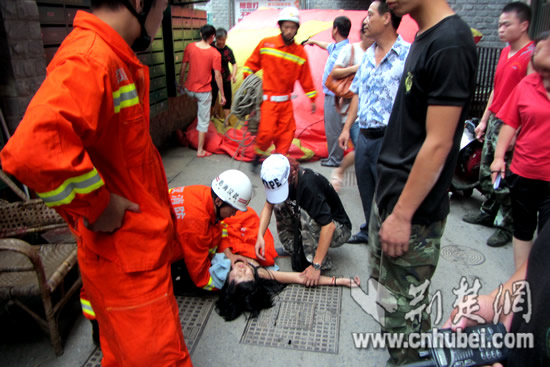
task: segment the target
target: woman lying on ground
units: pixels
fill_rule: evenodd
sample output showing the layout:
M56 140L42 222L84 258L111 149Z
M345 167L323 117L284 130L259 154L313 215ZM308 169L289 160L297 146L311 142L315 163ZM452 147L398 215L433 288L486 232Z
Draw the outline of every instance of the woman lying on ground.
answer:
M251 317L257 317L261 310L269 308L273 306L273 297L285 288L286 284L305 284L305 279L301 272L289 272L275 271L261 267L254 259L247 258L247 264L243 261L237 261L233 263L224 285L221 290L216 305L216 311L227 321L231 321L237 318L244 312L249 312ZM354 287L358 287L361 279L357 276L350 278L321 276L318 285Z

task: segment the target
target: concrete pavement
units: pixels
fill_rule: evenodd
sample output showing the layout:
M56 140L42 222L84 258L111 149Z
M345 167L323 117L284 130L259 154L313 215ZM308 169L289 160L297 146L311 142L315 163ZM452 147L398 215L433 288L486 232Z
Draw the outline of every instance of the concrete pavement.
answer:
M248 321L243 317L231 322L226 322L213 311L209 317L193 352L192 359L195 366L302 366L383 366L388 356L385 350L355 349L352 332L372 332L380 330L377 322L352 299L349 289L342 290L337 340L338 353L323 353L261 346L239 343ZM466 211L478 209L482 198L477 192L470 198L466 199L457 194L451 198L451 209L442 243L442 253L437 270L430 286L430 294L437 301L440 295L441 308L434 303L432 310L432 321L439 318L438 327L447 319L456 297L452 289L458 289L463 276L471 288L477 278L481 285L480 293L488 293L514 272L511 243L501 248L491 248L485 245L485 240L492 234L492 229L468 224L460 220ZM0 329L0 361L2 366L83 366L95 348L92 342L90 324L78 313L78 305L75 301L60 315L65 321L65 353L56 358L46 336L24 317L13 318L8 315L10 330L23 328L22 336L14 339L6 335L4 324ZM170 187L199 184L209 185L215 175L229 168L239 168L251 178L256 191L250 205L259 213L265 200L260 177L251 173L249 163L236 162L226 155L215 155L205 158L196 158L196 151L187 148L175 147L165 150L162 154ZM367 245L345 245L341 248L329 250L335 266L327 275L361 276L362 288L366 288L368 273L367 262L368 254ZM364 220L359 195L352 172L346 178L347 183L339 193L353 225L353 234ZM319 161L302 164L330 177L331 169L320 166ZM290 270L289 258L281 258L276 261L283 270ZM275 236L275 220L273 219L269 227ZM6 315L0 311L0 321L5 322Z

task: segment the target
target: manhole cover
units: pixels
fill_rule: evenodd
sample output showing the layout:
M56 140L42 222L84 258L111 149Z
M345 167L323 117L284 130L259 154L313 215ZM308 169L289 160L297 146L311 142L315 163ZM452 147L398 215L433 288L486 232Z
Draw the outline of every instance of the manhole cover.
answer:
M479 265L485 262L485 256L480 252L472 248L466 246L454 245L448 245L450 246L445 246L441 249L440 254L442 257L449 261L465 265L472 266Z
M179 310L179 316L186 345L191 355L202 333L214 305L215 298L211 297L188 297L176 296ZM84 364L83 367L101 367L102 353L100 349L96 348L89 358Z
M262 311L258 317L248 321L240 341L240 343L317 352L338 353L340 317L342 287L326 287L308 288L297 285L290 285L277 298L275 306L269 309Z

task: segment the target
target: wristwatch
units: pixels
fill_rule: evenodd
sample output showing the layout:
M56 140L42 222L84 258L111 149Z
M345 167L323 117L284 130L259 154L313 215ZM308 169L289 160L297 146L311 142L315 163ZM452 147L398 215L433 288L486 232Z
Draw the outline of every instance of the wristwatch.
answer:
M320 270L321 268L321 264L313 262L312 265L315 270Z

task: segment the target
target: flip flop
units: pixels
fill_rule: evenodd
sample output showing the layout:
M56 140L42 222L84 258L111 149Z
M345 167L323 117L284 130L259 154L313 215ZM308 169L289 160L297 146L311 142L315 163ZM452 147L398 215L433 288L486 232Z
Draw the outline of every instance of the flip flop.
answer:
M201 158L211 156L212 154L211 152L205 151L203 152L205 153L198 155L200 154L197 154L197 158Z

